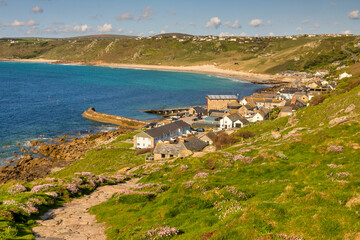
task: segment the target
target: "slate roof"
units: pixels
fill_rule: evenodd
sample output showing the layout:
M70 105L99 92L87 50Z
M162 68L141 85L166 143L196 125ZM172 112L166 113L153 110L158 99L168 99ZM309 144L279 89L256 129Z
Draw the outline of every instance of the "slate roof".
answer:
M236 95L207 95L207 98L211 100L236 100L238 99Z
M183 143L171 144L167 144L159 143L161 144L157 144L155 148L153 153L156 154L164 154L179 155L181 152L182 151L187 149Z
M249 122L244 118L239 115L240 114L235 113L233 114L231 114L227 116L232 122L234 122L239 120L244 124Z
M204 114L206 111L206 109L202 107L197 107L199 106L195 107L194 108L195 112L199 114Z
M178 129L190 128L190 125L181 120L179 121L178 121L168 124L155 128L144 131L144 132L154 138L162 136L165 134L176 131Z
M191 151L200 151L205 148L208 144L208 143L201 140L195 137L193 137L184 140L184 144L187 149Z

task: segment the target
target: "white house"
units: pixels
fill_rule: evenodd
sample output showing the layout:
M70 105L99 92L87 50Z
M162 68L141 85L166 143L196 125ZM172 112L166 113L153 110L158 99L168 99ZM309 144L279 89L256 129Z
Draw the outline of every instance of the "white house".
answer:
M170 138L176 138L183 135L190 133L191 129L190 125L182 121L177 121L172 123L168 124L155 128L150 129L139 133L134 136L134 148L153 148L155 147L157 143L167 141L172 139Z
M352 77L352 74L349 74L345 72L341 74L340 73L339 78L340 80L344 78L351 77Z
M244 124L248 123L248 122L245 118L241 117L238 113L234 113L224 117L224 118L220 120L220 128L225 129L237 127L243 127Z
M257 114L256 112L255 114L251 120L251 122L263 121L264 120L268 117L269 113L270 112L263 109L259 109L261 110L258 110Z

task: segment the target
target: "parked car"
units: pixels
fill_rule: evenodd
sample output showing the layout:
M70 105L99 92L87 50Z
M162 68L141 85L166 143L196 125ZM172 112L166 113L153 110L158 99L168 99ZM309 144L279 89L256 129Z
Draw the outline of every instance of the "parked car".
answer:
M196 131L199 132L204 132L204 128L197 128Z
M198 118L193 118L192 121L198 121Z

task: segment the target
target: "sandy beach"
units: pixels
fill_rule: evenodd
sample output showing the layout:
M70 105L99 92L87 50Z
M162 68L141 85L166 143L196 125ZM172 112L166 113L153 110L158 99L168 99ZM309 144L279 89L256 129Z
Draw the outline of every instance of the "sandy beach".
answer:
M152 65L134 64L108 63L98 61L90 62L78 62L64 61L44 59L0 59L0 61L25 62L42 63L63 64L86 65L107 67L118 68L141 69L164 71L187 72L194 73L207 74L222 77L233 79L246 81L258 84L277 84L293 82L296 78L274 75L253 73L222 69L212 65L181 66Z

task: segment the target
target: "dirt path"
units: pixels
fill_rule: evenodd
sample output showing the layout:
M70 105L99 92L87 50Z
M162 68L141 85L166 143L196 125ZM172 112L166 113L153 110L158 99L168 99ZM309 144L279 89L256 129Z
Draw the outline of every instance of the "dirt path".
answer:
M112 195L120 190L127 189L135 185L139 179L132 179L126 183L115 185L111 185L99 187L96 191L79 199L76 199L69 203L67 203L62 207L50 210L43 215L37 222L40 225L32 229L35 234L37 240L42 240L86 240L94 239L99 240L105 240L106 236L104 232L107 229L103 223L97 223L95 216L88 213L88 209L109 199Z

